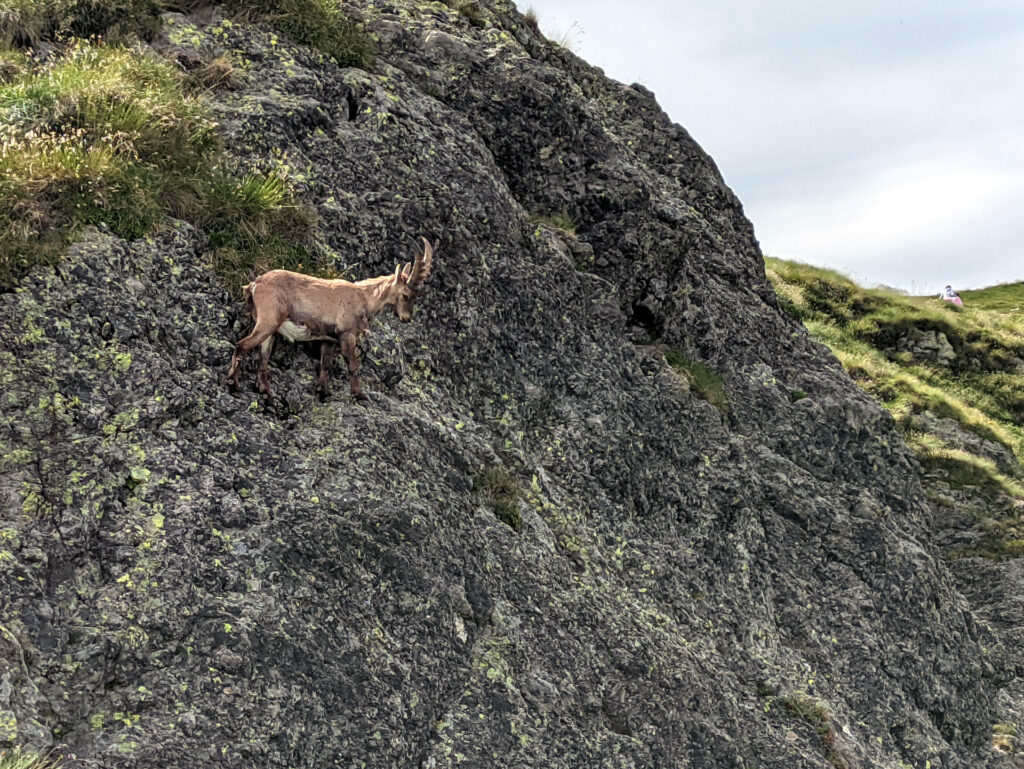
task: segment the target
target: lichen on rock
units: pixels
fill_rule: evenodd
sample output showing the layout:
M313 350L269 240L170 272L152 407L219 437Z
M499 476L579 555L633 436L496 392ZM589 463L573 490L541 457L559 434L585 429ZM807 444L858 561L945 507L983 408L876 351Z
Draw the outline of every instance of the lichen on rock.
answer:
M246 74L242 85L208 93L238 167L287 172L301 198L317 210L316 236L343 275L363 277L391 272L421 234L436 242L435 269L412 324L379 317L362 344L368 406L340 394L318 405L309 385L315 349L278 344L270 375L286 402L267 409L250 387L229 394L221 380L247 320L213 272L199 232L177 219L133 243L90 228L56 269L40 269L0 300L0 336L4 342L0 483L0 680L11 684L0 710L14 714L18 742L69 748L83 767L487 766L504 767L822 767L830 755L850 766L985 767L1002 649L972 616L927 537L929 513L907 451L889 419L776 304L749 221L707 156L643 88L619 84L536 35L505 0L481 3L479 24L441 4L394 1L360 6L380 52L373 72L341 67L322 54L277 38L266 25L221 24L215 12L175 21L174 46L224 49ZM730 404L725 415L699 397L665 361L661 345L676 347L720 376ZM475 475L497 466L516 480L518 528L499 520L474 490ZM829 748L817 727L783 707L806 697L817 703L838 738ZM576 224L574 247L534 221L534 212L566 212Z

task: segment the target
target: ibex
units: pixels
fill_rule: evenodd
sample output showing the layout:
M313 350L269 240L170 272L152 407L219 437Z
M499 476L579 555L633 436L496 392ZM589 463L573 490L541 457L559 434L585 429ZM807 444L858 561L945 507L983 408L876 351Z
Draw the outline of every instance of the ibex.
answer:
M328 396L328 379L338 345L347 364L351 394L358 399L367 398L359 385L357 340L377 314L387 306L393 306L399 319L404 323L412 320L414 304L431 272L433 250L426 238L422 238L424 249L416 252L413 263L397 265L394 273L352 283L341 279L323 279L279 269L266 272L244 287L247 307L255 322L252 332L236 344L227 379L229 386L237 387L240 365L250 350L260 345L261 353L258 377L260 391L270 397L268 365L276 332L291 342L322 340L320 370L316 385L320 398Z

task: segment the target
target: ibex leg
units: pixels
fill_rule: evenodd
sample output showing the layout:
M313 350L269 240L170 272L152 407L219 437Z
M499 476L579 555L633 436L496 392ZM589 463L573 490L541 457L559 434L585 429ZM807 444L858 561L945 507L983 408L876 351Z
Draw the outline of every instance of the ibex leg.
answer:
M261 350L260 361L258 373L258 381L260 391L270 397L270 389L268 375L268 364L274 344L275 336L272 334L264 340L260 346Z
M316 390L321 400L326 399L329 395L329 386L328 384L337 350L337 343L330 341L322 341L321 346L320 369L316 384Z
M275 333L277 327L272 323L262 323L258 320L255 327L251 333L236 344L234 353L227 377L228 383L234 387L238 387L239 369L249 351L261 344Z
M352 396L358 399L365 399L366 397L360 386L358 373L360 364L359 362L357 348L357 339L355 334L347 333L341 337L341 351L347 364L350 389Z

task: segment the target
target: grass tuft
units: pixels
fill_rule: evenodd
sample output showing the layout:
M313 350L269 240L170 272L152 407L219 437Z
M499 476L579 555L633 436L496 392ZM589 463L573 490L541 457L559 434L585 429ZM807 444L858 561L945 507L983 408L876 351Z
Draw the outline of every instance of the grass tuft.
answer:
M100 37L109 42L125 42L133 39L152 40L160 29L159 15L163 10L163 4L158 0L6 0L0 11L0 44L5 46L36 47L40 42L74 38Z
M42 755L32 752L23 752L20 747L14 749L0 751L0 769L58 769L62 766L60 758L49 755Z
M321 272L305 246L316 225L316 210L296 202L285 179L277 175L250 174L240 179L225 174L215 178L205 199L208 207L199 218L199 224L207 234L215 271L236 298L241 297L241 287L262 271L277 268L303 272Z
M534 6L530 5L526 10L523 17L525 22L536 34L540 35L541 33L538 14Z
M728 416L729 410L728 398L723 377L719 374L698 361L693 360L678 348L670 347L664 351L666 361L671 367L684 376L688 382L693 393L698 397L709 402L724 416Z
M532 221L536 224L555 228L574 236L577 234L578 221L568 212L568 210L546 215L540 214L536 214L531 217Z
M297 43L315 48L332 57L342 66L371 69L375 60L374 44L369 35L355 22L346 15L338 3L333 0L228 0L224 6L231 12L246 14L269 22L278 30Z
M959 292L966 306L999 313L1024 317L1024 281L1001 284L978 290L968 290Z
M162 59L121 48L76 43L60 58L24 71L0 87L0 289L9 288L36 265L55 264L63 247L82 225L104 223L120 236L133 239L147 233L164 213L196 205L193 182L215 157L218 147L214 126L199 103L182 93L179 75Z
M161 28L160 14L166 10L189 12L210 4L208 0L6 0L0 11L0 46L32 48L44 41L61 41L76 38L100 38L107 42L151 41ZM358 24L348 17L335 0L226 0L223 5L228 12L266 21L297 43L319 49L342 65L370 69L375 59L373 40Z
M195 67L188 72L186 82L191 89L198 92L235 89L244 81L244 74L232 61L228 54L221 54L204 61L198 61Z
M561 32L555 33L553 37L549 38L552 43L570 52L574 52L578 49L581 37L584 33L582 28L575 20L568 28Z
M477 0L444 0L445 4L451 9L456 11L468 21L473 26L481 29L486 27L486 21Z
M518 507L520 491L516 478L500 465L492 465L481 470L474 479L474 489L481 500L495 515L498 519L517 532L521 529L522 519Z

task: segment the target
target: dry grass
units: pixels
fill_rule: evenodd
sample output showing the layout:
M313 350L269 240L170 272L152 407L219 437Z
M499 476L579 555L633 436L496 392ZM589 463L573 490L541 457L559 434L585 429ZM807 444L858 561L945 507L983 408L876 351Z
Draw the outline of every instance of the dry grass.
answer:
M541 34L539 19L536 9L532 6L529 6L526 10L523 17L527 25L529 25L534 32L539 35Z
M59 769L62 765L60 758L47 754L43 755L29 751L25 752L18 748L0 751L0 769Z

